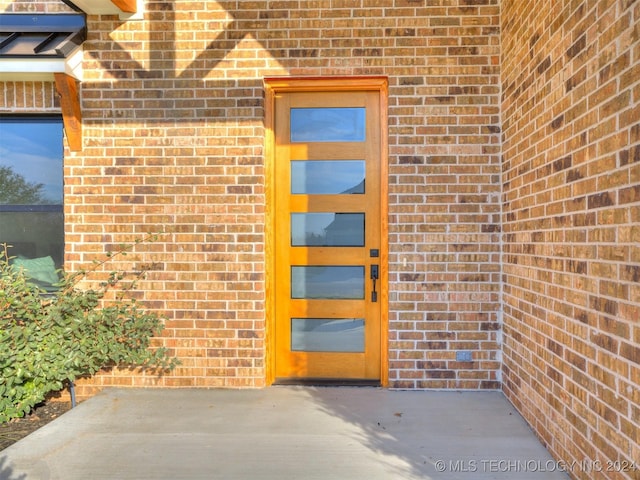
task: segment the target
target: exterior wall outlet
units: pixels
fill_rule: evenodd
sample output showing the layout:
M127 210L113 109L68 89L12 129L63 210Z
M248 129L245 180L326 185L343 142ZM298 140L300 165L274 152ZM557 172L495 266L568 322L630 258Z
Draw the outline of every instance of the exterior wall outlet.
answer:
M461 362L471 362L472 360L472 352L470 351L457 351L456 354L456 361Z

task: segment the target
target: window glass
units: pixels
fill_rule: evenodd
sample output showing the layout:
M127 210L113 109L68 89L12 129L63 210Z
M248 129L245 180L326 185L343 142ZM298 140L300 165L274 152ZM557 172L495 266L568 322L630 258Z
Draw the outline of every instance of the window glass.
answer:
M365 213L291 213L291 246L364 246L365 226Z
M55 279L51 271L62 267L64 244L63 204L63 134L62 119L58 117L22 116L0 116L0 244L9 244L8 253L14 263L22 266L35 281L46 287Z
M291 164L291 194L365 194L365 162L361 160L293 160Z
M3 181L0 185L0 205L62 205L63 195L63 181L62 160L63 156L62 135L62 119L46 117L0 117L0 165Z
M365 108L351 108L292 108L290 112L290 130L291 142L365 142Z
M364 328L365 324L364 319L359 318L339 319L297 318L291 318L291 351L325 352L364 352Z
M364 299L364 267L360 266L291 266L291 299Z

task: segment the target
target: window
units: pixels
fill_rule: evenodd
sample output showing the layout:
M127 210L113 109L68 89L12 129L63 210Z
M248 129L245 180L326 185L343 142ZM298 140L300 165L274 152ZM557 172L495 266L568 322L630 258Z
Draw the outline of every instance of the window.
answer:
M54 270L62 267L64 248L63 188L63 126L61 117L41 116L0 116L0 244L8 244L8 253L13 263L24 267L28 274L35 282L48 289L58 280Z

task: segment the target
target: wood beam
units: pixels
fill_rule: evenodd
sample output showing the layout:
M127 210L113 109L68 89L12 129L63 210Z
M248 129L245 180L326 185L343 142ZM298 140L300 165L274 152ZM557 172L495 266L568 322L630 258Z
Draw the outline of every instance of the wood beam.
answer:
M124 12L129 13L137 13L137 0L111 0L112 3Z
M82 151L82 120L79 96L77 81L72 77L64 73L54 73L55 83L56 89L59 94L65 132L70 150L75 151Z

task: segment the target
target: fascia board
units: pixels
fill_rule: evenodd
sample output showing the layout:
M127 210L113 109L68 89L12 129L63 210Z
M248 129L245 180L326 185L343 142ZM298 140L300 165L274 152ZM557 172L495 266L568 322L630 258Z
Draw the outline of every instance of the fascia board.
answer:
M53 81L53 73L65 73L81 81L83 69L82 65L83 55L83 49L79 48L67 58L44 58L38 59L4 58L0 59L0 81Z

